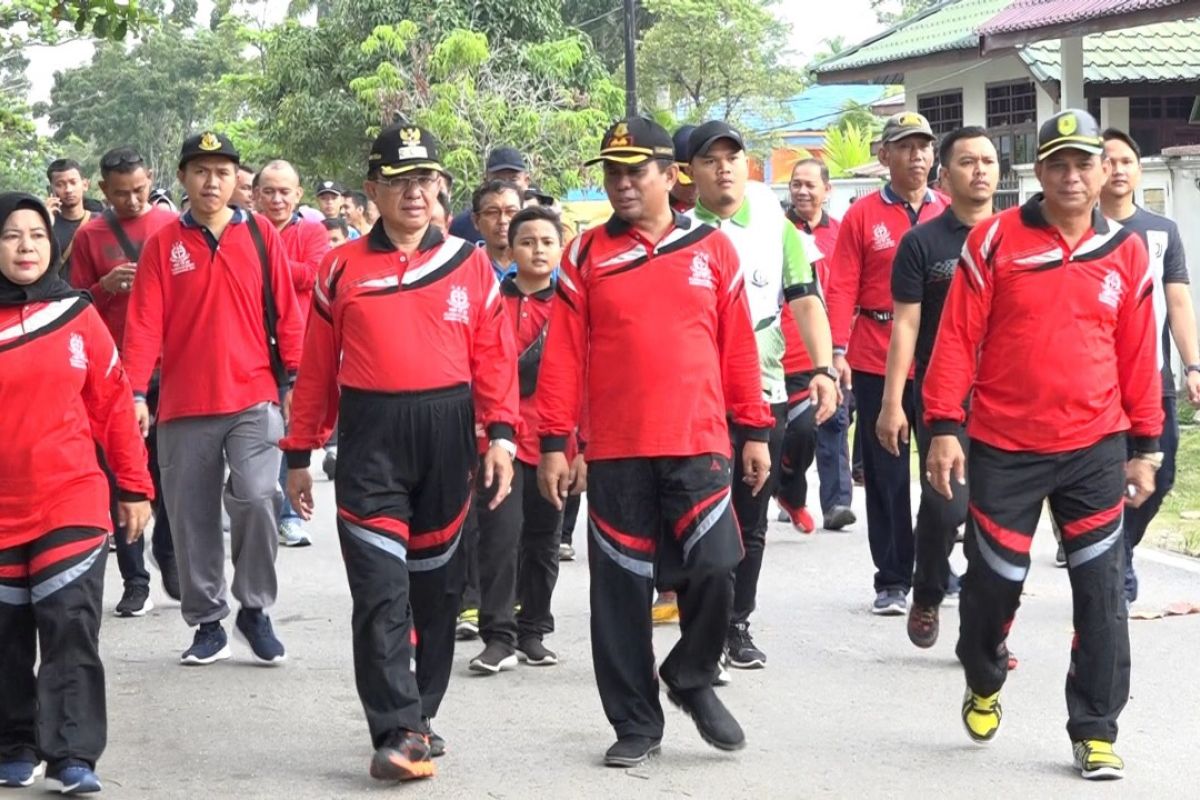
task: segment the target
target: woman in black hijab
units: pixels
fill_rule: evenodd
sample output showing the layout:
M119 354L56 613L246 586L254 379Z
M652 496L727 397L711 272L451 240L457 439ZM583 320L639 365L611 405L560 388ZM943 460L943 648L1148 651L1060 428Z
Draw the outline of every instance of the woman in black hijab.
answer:
M32 785L41 762L46 761L46 787L69 795L101 790L94 768L106 742L105 686L98 641L108 534L112 531L109 482L99 465L95 443L100 445L119 485L118 515L132 540L140 536L149 518L152 490L144 446L135 420L131 389L108 331L86 293L71 288L52 267L59 261L48 212L38 199L23 193L0 193L0 392L5 408L0 417L0 441L6 442L4 458L0 460L0 786Z

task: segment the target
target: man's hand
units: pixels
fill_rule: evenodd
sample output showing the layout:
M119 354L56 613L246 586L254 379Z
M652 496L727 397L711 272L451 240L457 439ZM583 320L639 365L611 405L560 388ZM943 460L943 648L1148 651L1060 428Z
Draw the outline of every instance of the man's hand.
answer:
M294 388L289 388L283 398L283 402L281 407L281 411L285 426L289 426L290 422L293 396L294 392Z
M816 410L815 423L821 425L835 414L842 400L841 394L837 385L829 375L822 373L817 373L810 381L809 388L811 401Z
M497 488L492 500L488 505L489 510L494 510L510 494L514 471L512 456L504 448L498 445L491 445L483 457L482 470L483 488L490 488L495 484Z
M757 496L767 482L770 473L771 463L769 448L767 442L748 441L744 444L742 453L743 471L743 482L747 485L753 487L752 495Z
M579 495L586 491L587 485L587 464L583 454L578 454L573 461L571 467L571 480L569 490L569 495Z
M839 373L841 386L843 389L852 390L852 370L845 356L841 354L834 354L832 364L833 368Z
M1195 408L1200 408L1200 373L1193 371L1188 371L1186 378L1186 385L1190 404Z
M150 426L150 413L147 402L139 400L134 403L135 416L140 431L143 438L148 437Z
M45 203L46 207L52 218L56 217L59 213L61 209L61 202L57 196L52 194L46 198Z
M910 431L907 417L901 406L890 404L885 404L877 420L876 435L881 445L894 456L900 456L901 444L907 450L909 442Z
M560 452L551 452L541 454L537 475L539 492L546 500L554 505L557 510L563 510L565 498L569 495L572 482L571 468L564 453Z
M142 535L151 517L151 505L149 501L136 501L132 502L118 501L118 520L119 526L125 528L126 542L131 544L137 541Z
M926 479L935 491L948 499L953 500L951 477L958 485L965 485L965 455L957 437L953 435L937 435L932 438L926 465Z
M313 480L308 468L292 468L288 469L286 492L292 506L304 520L311 520L314 504L312 492Z
M127 263L116 267L99 280L100 287L107 293L113 295L130 293L136 272L136 265L132 263Z
M1125 500L1126 504L1136 508L1141 506L1156 489L1156 470L1150 462L1144 459L1135 457L1128 460L1125 468L1127 491Z

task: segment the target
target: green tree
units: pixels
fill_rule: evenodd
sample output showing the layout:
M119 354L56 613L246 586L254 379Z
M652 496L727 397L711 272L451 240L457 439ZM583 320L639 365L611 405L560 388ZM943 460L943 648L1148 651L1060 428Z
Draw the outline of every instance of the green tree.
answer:
M0 42L6 39L9 46L15 46L24 41L54 43L66 37L79 37L92 36L99 39L123 40L129 33L137 33L152 26L158 18L146 6L154 7L154 3L139 4L136 0L4 0L0 5Z
M638 96L644 109L682 111L678 115L694 121L719 116L734 123L743 123L752 116L767 118L778 114L779 102L802 91L806 83L802 73L786 65L790 27L773 14L774 0L645 0L645 5L657 20L645 34L638 48Z
M29 62L18 49L0 55L0 191L22 190L41 195L46 184L43 168L53 158L51 144L38 133L31 109L24 99L30 87L24 73Z
M565 0L561 4L561 16L564 24L578 29L591 40L600 59L607 70L613 73L622 73L624 63L624 16L622 0ZM646 8L644 3L635 3L636 32L643 33L653 25L654 17Z
M946 0L871 0L871 7L880 22L889 25L902 21L941 3Z
M823 160L830 172L831 177L844 177L850 169L869 163L872 159L871 145L873 137L870 131L861 129L851 123L844 128L832 127L826 131Z
M870 106L853 100L848 100L843 104L841 112L835 126L844 133L854 128L860 131L874 135L882 129L883 121L873 113Z

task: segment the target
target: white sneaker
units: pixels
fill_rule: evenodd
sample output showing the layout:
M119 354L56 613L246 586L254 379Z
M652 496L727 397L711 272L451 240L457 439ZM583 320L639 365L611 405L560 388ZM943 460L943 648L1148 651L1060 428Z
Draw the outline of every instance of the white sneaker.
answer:
M307 535L301 522L296 519L286 519L280 524L279 531L279 545L286 547L300 547L309 546L311 542Z

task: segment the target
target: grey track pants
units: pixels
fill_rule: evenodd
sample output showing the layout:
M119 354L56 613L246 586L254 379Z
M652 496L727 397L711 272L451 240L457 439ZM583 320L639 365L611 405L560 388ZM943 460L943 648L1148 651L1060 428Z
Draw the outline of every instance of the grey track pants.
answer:
M279 467L281 454L277 444L285 429L279 406L264 402L234 414L176 419L158 425L159 465L181 582L181 609L185 622L192 626L222 620L231 612L226 598L225 557L221 515L222 495L231 521L231 554L234 570L232 593L243 608L267 609L274 603L278 589L274 563L278 547ZM226 463L231 474L225 481Z

